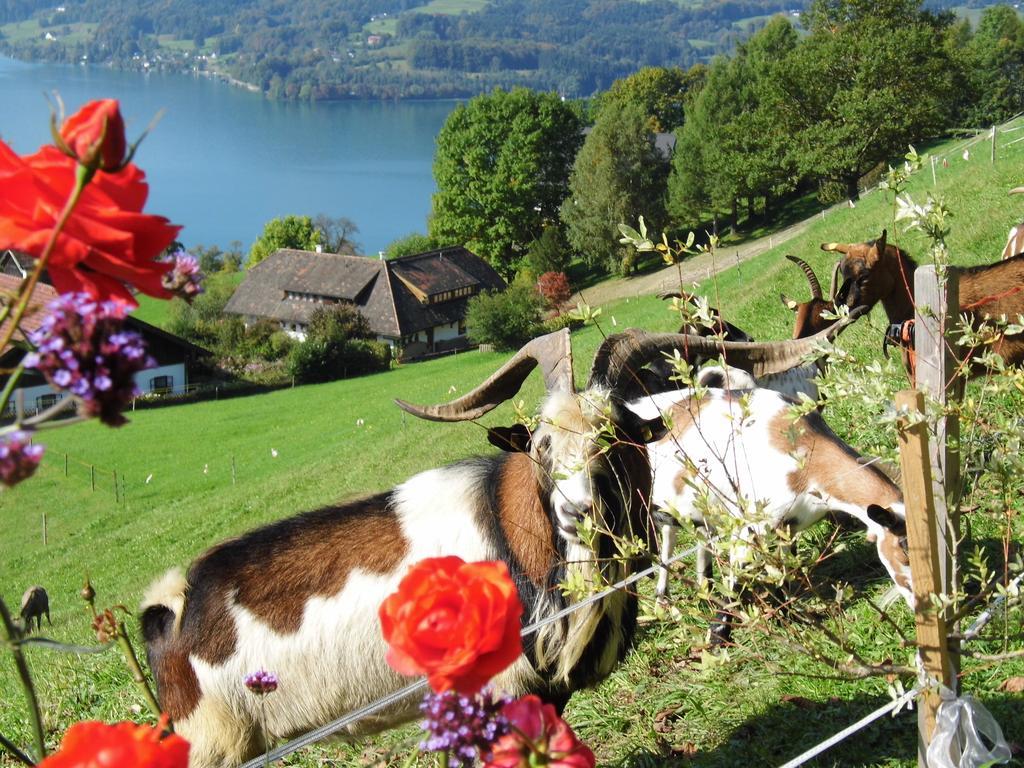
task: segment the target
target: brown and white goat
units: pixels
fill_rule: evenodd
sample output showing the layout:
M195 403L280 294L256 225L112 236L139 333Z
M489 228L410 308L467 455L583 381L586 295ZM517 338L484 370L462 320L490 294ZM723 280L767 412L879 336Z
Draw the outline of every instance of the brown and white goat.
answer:
M887 242L886 230L879 238L865 243L850 244L828 243L821 246L823 250L839 252L843 255L839 265L843 280L836 299L851 308L861 307L870 308L881 302L890 323L895 325L914 318L914 275L917 265L903 250ZM988 265L958 268L959 282L960 313L968 315L975 328L987 317L997 318L1003 315L1012 321L1024 313L1024 254ZM1024 337L1001 335L991 346L992 351L1000 354L1008 365L1020 365L1024 360ZM957 356L968 363L984 350L973 347L968 349L959 348ZM984 371L980 365L969 365L967 375L976 375Z
M213 547L195 561L185 576L173 571L151 586L143 602L142 626L161 704L190 743L192 768L234 765L263 751L265 732L271 739L292 737L396 691L406 682L387 665L377 609L412 564L428 556L457 555L467 560L503 559L508 565L527 609L523 622L547 617L568 603L558 583L594 579L599 569L607 582L628 574L636 565L619 557L613 536L654 538L648 512L651 475L644 444L661 426L660 418L648 426L621 405L619 394L629 373L644 364L617 350L630 337L612 337L599 349L586 391L575 393L567 330L531 341L481 386L450 404L422 407L398 402L405 410L427 419L449 421L476 419L515 395L534 366L541 366L549 392L540 410L539 426L530 433L523 427L490 430L491 441L513 451L422 472L388 492L343 505L308 512L268 525ZM498 689L514 694L534 692L562 705L573 691L603 679L625 654L633 634L637 610L636 596L622 592L592 605L524 640L524 655L493 681ZM416 702L408 701L350 728L350 735L380 730L416 717ZM262 667L277 674L280 685L274 695L259 701L243 687L244 675ZM588 519L598 533L593 550L582 543L576 526Z
M825 317L826 312L835 315L835 300L837 292L839 267L838 263L833 271L828 300L823 297L820 284L812 268L804 260L792 255L787 255L786 258L801 268L807 278L812 294L811 301L798 302L780 292L780 301L794 313L794 328L792 338L796 339L808 337L826 329L835 321Z
M697 559L698 580L710 578L711 560L708 542L716 530L708 509L716 509L741 522L739 534L747 545L753 537L784 527L795 533L812 525L830 513L855 519L866 529L869 540L875 541L879 558L901 594L913 608L908 559L899 541L905 535L903 497L898 487L877 468L865 463L860 455L834 433L817 411L794 419L792 415L793 401L774 391L759 388L744 392L699 388L695 391L666 392L628 405L645 420L663 412L670 433L647 446L653 473L652 505L680 522L689 520L706 534ZM676 527L663 530L662 560L674 549ZM667 570L662 570L657 594L667 594Z

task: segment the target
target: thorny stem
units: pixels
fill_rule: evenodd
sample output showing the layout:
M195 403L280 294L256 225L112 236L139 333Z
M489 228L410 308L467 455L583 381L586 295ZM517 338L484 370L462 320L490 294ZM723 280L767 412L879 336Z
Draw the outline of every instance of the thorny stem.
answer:
M136 684L150 709L158 718L161 714L161 709L151 689L138 661L136 653L128 636L123 622L118 622L117 641L123 653L133 680Z
M0 336L0 349L5 348L13 336L26 311L35 288L54 250L59 236L65 226L78 202L84 189L95 172L78 165L75 186L62 211L60 216L53 229L42 253L36 262L35 268L22 287L12 321L6 330ZM11 311L11 304L6 304L0 312L0 323L6 320Z
M20 634L12 619L5 603L0 598L0 619L3 623L8 643L26 696L29 712L30 723L32 727L36 744L36 748L40 760L46 757L45 736L38 701L27 663L25 659L18 641Z
M17 759L26 765L31 766L36 765L28 756L9 740L0 733L0 747L2 747L8 751Z

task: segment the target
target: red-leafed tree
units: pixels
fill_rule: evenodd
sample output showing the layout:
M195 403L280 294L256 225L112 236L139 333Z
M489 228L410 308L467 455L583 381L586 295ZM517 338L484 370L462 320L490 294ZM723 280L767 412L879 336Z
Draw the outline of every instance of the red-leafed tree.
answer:
M559 312L561 307L570 299L572 293L568 279L564 272L548 271L539 276L537 283L537 288L549 308Z

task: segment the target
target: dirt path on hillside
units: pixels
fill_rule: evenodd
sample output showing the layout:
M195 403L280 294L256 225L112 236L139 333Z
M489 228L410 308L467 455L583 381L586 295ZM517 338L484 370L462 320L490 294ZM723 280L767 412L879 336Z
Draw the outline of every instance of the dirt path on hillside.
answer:
M688 258L679 265L668 266L655 271L631 277L610 279L574 294L569 302L573 304L583 301L591 306L599 306L621 299L635 296L656 294L661 291L679 289L681 267L682 285L686 290L694 282L702 281L720 272L743 262L795 237L805 231L814 220L820 217L820 213L771 234L748 242L736 247L719 248L713 257L709 252Z

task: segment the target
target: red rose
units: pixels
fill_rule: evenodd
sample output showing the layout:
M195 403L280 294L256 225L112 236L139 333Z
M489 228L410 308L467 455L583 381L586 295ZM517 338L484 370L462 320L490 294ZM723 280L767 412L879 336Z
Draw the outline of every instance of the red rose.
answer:
M103 722L88 721L76 723L69 728L63 739L60 750L39 763L37 768L187 768L189 743L174 733L161 738L163 723L155 728L125 721L111 726Z
M133 307L137 304L126 286L133 286L144 293L161 298L172 296L160 283L171 264L154 260L175 238L180 228L162 217L141 213L149 191L144 174L137 166L130 164L119 172L97 174L83 190L79 201L58 239L48 264L52 284L61 293L85 291L98 300L115 299ZM37 256L41 255L76 184L76 162L50 145L23 159L0 140L0 249L11 248Z
M60 130L60 136L64 143L82 165L104 171L117 171L123 164L127 147L124 122L120 112L118 100L104 99L90 102L73 115L65 120Z
M520 620L523 610L506 565L501 562L466 563L460 557L427 558L413 566L400 583L397 591L384 601L379 610L383 635L389 646L387 661L394 669L405 675L426 675L431 686L437 693L452 689L465 694L475 693L492 677L515 661L521 653Z
M502 714L508 720L511 730L494 744L491 753L485 761L484 768L530 768L537 765L543 765L552 768L594 768L596 761L593 752L578 739L566 722L557 715L553 706L545 703L536 695L528 695L507 704L502 710Z

